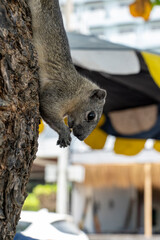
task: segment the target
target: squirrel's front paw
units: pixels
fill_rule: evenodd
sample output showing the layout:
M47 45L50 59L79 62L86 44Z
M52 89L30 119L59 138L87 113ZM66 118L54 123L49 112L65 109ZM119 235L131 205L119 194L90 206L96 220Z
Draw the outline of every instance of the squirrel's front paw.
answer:
M68 128L67 131L62 132L64 133L59 134L59 138L57 142L57 146L58 144L62 149L62 147L66 147L70 145L71 140L70 131Z

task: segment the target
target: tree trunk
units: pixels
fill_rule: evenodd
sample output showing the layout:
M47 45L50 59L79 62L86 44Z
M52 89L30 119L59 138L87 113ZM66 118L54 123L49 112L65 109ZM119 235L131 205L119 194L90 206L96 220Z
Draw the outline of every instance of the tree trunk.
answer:
M20 212L24 201L26 197L26 185L28 181L33 161L36 157L38 133L39 117L38 81L37 66L37 62L32 43L32 37L30 11L27 4L27 0L0 0L0 240L9 240L13 239L15 233L16 225L19 219Z

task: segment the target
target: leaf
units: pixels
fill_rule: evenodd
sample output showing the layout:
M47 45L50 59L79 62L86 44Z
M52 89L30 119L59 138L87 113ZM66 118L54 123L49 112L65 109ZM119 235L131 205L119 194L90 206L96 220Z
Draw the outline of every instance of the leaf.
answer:
M137 0L129 6L130 12L132 16L137 17L142 17L145 21L149 20L150 14L152 9L152 5L150 1L151 0Z

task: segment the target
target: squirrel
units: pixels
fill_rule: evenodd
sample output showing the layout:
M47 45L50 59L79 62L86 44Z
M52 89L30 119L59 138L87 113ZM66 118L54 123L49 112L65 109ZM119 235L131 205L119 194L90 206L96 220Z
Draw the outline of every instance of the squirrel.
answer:
M60 135L57 144L61 147L67 147L71 141L71 128L73 133L79 140L83 141L92 131L96 126L102 114L106 96L106 90L102 89L85 77L80 75L77 71L72 61L68 41L64 27L62 17L58 0L28 0L32 18L33 42L38 55L39 72L40 80L40 90L39 94L40 98L40 113L45 122ZM64 122L64 117L68 116L68 127Z

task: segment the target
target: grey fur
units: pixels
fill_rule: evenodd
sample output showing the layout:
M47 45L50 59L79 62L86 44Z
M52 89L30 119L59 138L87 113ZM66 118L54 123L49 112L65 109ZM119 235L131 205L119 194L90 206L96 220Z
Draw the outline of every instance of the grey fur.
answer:
M32 16L32 23L34 43L38 54L38 59L40 70L40 110L42 118L59 134L59 138L57 142L61 147L69 146L71 141L70 128L72 128L74 135L81 140L84 140L92 131L96 126L101 116L106 96L106 91L99 88L98 86L79 74L76 70L72 62L68 42L64 28L58 0L29 0L29 4ZM94 111L96 115L95 119L88 121L87 117L87 113L92 112ZM64 123L64 116L68 116L68 128Z

